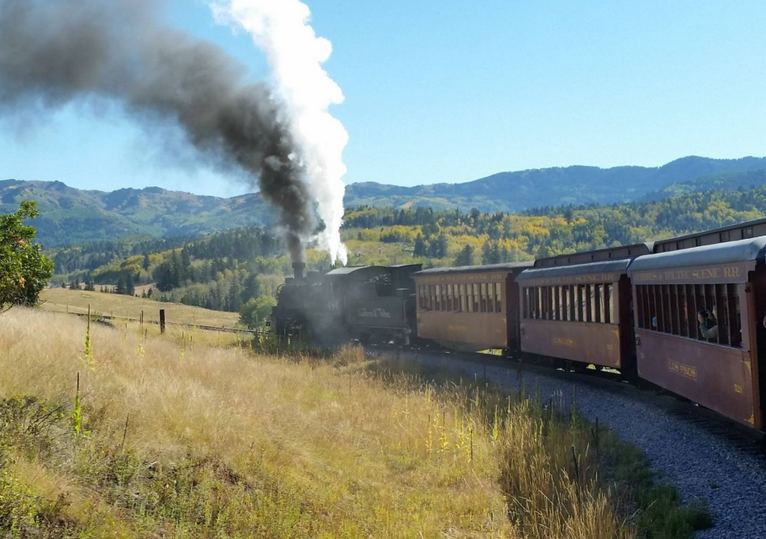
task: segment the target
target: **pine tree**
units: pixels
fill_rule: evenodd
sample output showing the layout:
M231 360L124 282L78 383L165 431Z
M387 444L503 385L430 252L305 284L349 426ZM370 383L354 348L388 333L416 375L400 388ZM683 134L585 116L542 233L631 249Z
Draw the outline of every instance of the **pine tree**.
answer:
M474 250L471 245L465 245L461 251L458 254L454 263L458 266L468 266L473 264L473 254Z

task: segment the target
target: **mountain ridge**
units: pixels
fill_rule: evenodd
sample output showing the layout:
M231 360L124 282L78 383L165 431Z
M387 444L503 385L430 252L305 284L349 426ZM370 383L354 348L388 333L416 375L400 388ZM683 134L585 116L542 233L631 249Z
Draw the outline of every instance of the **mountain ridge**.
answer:
M358 182L346 186L345 206L430 207L435 209L476 208L482 211L518 212L535 208L575 205L608 204L663 198L676 194L713 188L728 189L766 184L766 157L749 156L737 159L713 159L696 156L687 156L658 167L622 166L607 168L580 165L495 173L478 179L457 183L444 182L412 186L400 186L371 181ZM14 211L21 200L37 200L42 215L35 222L41 241L48 247L105 239L118 239L130 237L171 237L190 236L243 226L275 224L274 213L257 192L228 198L168 190L160 187L122 188L111 192L73 188L60 181L0 180L0 214Z

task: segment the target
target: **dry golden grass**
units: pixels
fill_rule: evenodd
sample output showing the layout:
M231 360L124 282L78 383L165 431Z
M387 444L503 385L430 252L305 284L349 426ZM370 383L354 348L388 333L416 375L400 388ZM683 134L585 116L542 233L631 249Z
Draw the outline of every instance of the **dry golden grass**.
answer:
M0 399L8 410L0 419L19 432L5 441L6 465L0 460L0 532L4 509L15 516L15 533L35 525L61 536L112 537L624 537L630 535L585 463L579 477L570 477L570 429L539 418L525 399L506 401L465 388L437 389L414 380L370 372L364 354L357 348L346 348L330 361L262 358L242 349L209 347L195 342L180 346L169 338L141 338L137 332L92 325L93 358L84 355L85 321L74 317L15 308L0 317ZM83 436L72 434L76 374L80 374ZM21 396L34 396L37 401L20 401Z
M82 290L72 290L60 288L49 288L43 290L40 296L41 306L43 310L54 312L87 313L89 304L94 313L111 316L139 319L142 311L147 322L151 321L155 322L159 320L159 309L165 309L167 322L175 324L204 325L233 328L239 323L239 314L212 310L175 303L160 302L144 298Z

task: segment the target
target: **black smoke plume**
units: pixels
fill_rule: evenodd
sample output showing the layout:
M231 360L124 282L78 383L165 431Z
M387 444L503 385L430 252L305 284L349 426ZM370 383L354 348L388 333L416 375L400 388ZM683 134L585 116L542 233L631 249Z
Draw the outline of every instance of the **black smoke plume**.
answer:
M302 241L315 229L316 221L304 179L304 172L282 108L266 84L248 82L246 71L219 47L168 27L159 22L157 0L0 0L0 112L16 113L20 110L42 113L75 100L103 97L118 102L141 120L173 122L182 128L191 144L203 154L225 164L238 166L259 184L261 192L278 210L293 261L302 261Z

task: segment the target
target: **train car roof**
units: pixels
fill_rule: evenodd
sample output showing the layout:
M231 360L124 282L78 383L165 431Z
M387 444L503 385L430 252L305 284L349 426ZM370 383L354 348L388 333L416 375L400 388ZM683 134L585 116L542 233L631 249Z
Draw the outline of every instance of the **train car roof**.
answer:
M351 275L355 276L360 275L364 275L370 273L384 273L390 271L400 271L409 269L416 270L420 268L421 264L402 264L398 265L387 266L377 265L355 266L347 266L334 269L325 274L329 277L342 277Z
M589 274L610 273L626 273L627 269L631 262L631 259L620 259L600 262L596 262L563 266L557 266L527 269L517 276L516 280L521 281L528 280L566 277Z
M634 260L630 267L630 272L642 271L676 267L705 266L730 263L754 261L763 261L766 253L766 237L752 238L658 253L640 257Z
M517 270L532 267L533 263L531 260L526 262L520 262L470 266L440 267L423 270L412 274L415 276L432 275L454 273L470 273L487 272L509 270Z
M534 264L535 268L546 268L588 263L595 262L607 262L613 260L621 260L627 258L633 258L643 255L652 253L654 249L654 242L643 242L641 243L623 245L598 249L587 251L581 251L541 258L537 259Z
M752 227L766 224L766 218L757 219L728 225L721 227L683 235L659 240L655 240L655 252L667 252L662 250L662 246L700 237L707 236L723 232Z
M336 276L343 276L359 272L359 273L364 272L367 270L376 269L382 269L382 266L371 266L346 266L334 269L328 272L326 275L331 277Z

